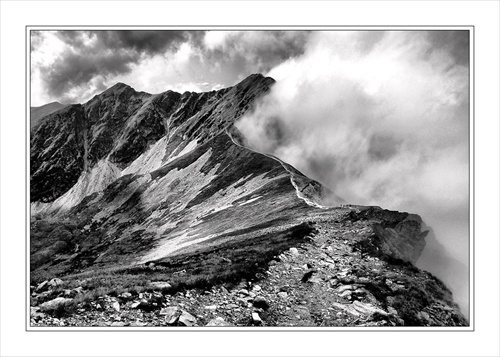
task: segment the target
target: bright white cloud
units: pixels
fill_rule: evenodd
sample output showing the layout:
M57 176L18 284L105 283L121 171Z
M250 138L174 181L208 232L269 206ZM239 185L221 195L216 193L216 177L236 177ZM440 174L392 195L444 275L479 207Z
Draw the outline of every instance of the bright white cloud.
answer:
M204 37L204 43L206 47L210 50L219 49L223 49L225 46L227 39L235 33L232 31L207 31Z
M43 31L37 33L38 37L37 49L32 51L30 55L31 67L31 106L40 106L58 99L50 97L46 92L45 85L42 79L40 69L41 67L50 65L58 58L59 58L64 51L66 47L63 41L60 40L53 31Z

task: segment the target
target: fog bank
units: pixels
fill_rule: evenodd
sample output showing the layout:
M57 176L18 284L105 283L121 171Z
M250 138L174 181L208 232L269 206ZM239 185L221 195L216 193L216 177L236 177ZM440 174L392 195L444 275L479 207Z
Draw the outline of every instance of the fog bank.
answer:
M316 32L311 35L302 55L289 59L266 73L277 81L270 93L259 102L254 111L241 119L237 124L248 140L248 144L257 150L273 154L293 165L305 174L321 182L350 203L372 205L420 214L427 225L433 228L438 243L429 243L418 265L440 277L452 290L464 313L468 316L468 292L469 224L468 220L469 188L468 33L461 31L414 31L364 32L333 31L329 32ZM465 265L465 269L451 269L453 259Z

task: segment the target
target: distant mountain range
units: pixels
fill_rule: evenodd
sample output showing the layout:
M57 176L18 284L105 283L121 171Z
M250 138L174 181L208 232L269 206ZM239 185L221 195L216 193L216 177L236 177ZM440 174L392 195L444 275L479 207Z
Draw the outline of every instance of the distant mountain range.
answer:
M36 107L31 107L30 110L30 128L32 128L37 125L41 118L42 118L48 115L65 107L66 106L58 102L52 102L42 106Z

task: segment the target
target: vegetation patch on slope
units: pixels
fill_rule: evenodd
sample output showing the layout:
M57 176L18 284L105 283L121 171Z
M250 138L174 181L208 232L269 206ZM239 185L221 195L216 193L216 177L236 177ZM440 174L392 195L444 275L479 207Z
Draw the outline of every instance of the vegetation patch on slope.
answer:
M153 281L168 281L170 286L167 290L171 294L177 291L196 288L205 289L217 284L236 284L243 279L251 280L261 276L267 268L267 264L275 257L290 248L309 241L316 231L311 223L303 223L279 232L265 234L248 240L240 239L235 239L210 248L201 248L194 253L174 256L128 268L120 268L100 270L88 269L81 273L76 273L69 268L63 272L61 268L50 264L40 269L40 264L32 265L31 285L35 286L46 280L51 279L57 275L66 282L65 289L72 289L81 287L86 291L85 296L81 296L77 302L90 301L101 295L110 294L115 296L124 292L133 292L137 293L154 289L149 284ZM77 238L71 236L71 226L65 225L54 228L49 235L54 238L55 244L63 238L71 242ZM41 303L57 296L61 291L56 289L49 295L44 296L35 303ZM77 271L82 267L81 260L85 255L80 254L80 265L73 261L72 268ZM36 247L38 234L34 234L32 246ZM86 244L97 243L93 240L89 240ZM68 249L65 245L62 249Z

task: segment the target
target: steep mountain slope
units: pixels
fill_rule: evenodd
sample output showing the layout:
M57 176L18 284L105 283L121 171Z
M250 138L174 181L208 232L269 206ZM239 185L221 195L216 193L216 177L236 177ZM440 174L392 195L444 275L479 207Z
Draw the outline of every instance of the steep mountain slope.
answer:
M106 265L129 264L134 257L138 263L163 257L201 242L218 244L236 237L242 238L246 229L252 237L270 229L279 231L306 219L311 208L305 201L322 203L323 196L332 206L344 202L326 188L277 159L253 152L241 146L241 135L231 124L249 107L249 103L258 95L267 91L272 80L256 74L229 90L200 94L185 93L182 97L173 91L151 97L143 93L138 95L128 86L119 83L84 105L75 105L73 109L83 108L82 117L91 117L82 127L77 121L62 120L60 130L50 129L62 138L72 125L82 138L72 141L72 146L59 146L58 154L79 152L66 168L66 172L80 172L80 177L71 189L50 203L36 203L32 205L34 213L62 217L79 217L79 224L88 230L98 226L105 234L102 246L94 247L95 264ZM134 154L135 160L126 159L122 148L140 148L139 140L153 136L162 136L140 155ZM137 245L141 241L152 248L144 257L142 251L137 253L126 249L123 254L116 254L117 246ZM65 160L57 160L39 168L34 176L45 174ZM62 117L54 117L39 128L36 134L43 132L48 125ZM112 119L124 111L127 101L130 115L120 119ZM49 176L42 182L53 182L62 178ZM33 152L50 152L51 146L43 150L35 146ZM135 105L137 97L141 98L143 106ZM45 142L35 136L34 144ZM98 155L94 152L107 152L107 156ZM70 118L80 118L69 111ZM107 129L116 124L117 129Z
M465 321L452 301L451 293L432 276L413 267L425 244L419 216L387 211L375 207L339 206L345 202L334 193L277 158L253 151L243 145L244 139L232 124L251 107L256 98L266 93L275 80L259 75L252 75L234 87L206 93L177 93L170 91L155 95L135 91L127 85L119 83L84 104L76 104L45 117L31 134L31 207L33 217L30 250L31 282L36 285L46 278L60 277L67 281L67 287L79 286L95 297L96 291L117 295L125 290L139 292L155 288L150 284L158 279L169 292L160 292L159 303L142 302L153 309L168 305L168 297L185 289L204 288L217 284L238 283L243 278L273 285L264 277L271 261L291 248L326 242L335 243L339 266L349 265L352 274L340 274L335 284L365 281L366 291L354 300L400 316L393 319L396 324L447 325L465 325ZM38 305L51 298L64 296L69 291L36 289L32 294L32 305ZM329 283L317 293L339 309L350 309L341 304ZM380 277L396 276L409 283L395 293ZM352 318L341 323L330 320L327 324L356 325ZM403 303L407 297L419 308L410 308ZM327 254L314 247L311 257ZM328 282L335 269L323 273ZM280 323L280 319L273 316L267 323ZM385 263L373 265L374 258ZM368 270L377 270L377 278ZM342 258L352 254L349 260Z
M44 117L65 107L66 106L58 102L52 102L42 106L36 107L31 107L30 110L30 129L32 129L39 123L40 119Z
M135 91L128 86L119 83L82 105L78 104L67 107L64 111L52 114L44 120L31 137L30 148L31 177L30 182L31 202L49 202L55 200L74 186L83 173L87 173L102 159L124 170L150 146L156 142L157 147L151 148L150 153L161 151L162 157L149 158L147 164L159 166L182 151L185 147L212 137L236 119L247 109L254 98L269 89L272 79L254 75L232 88L202 94L187 92L181 95L171 91L155 95ZM139 161L128 170L143 166L148 153Z

